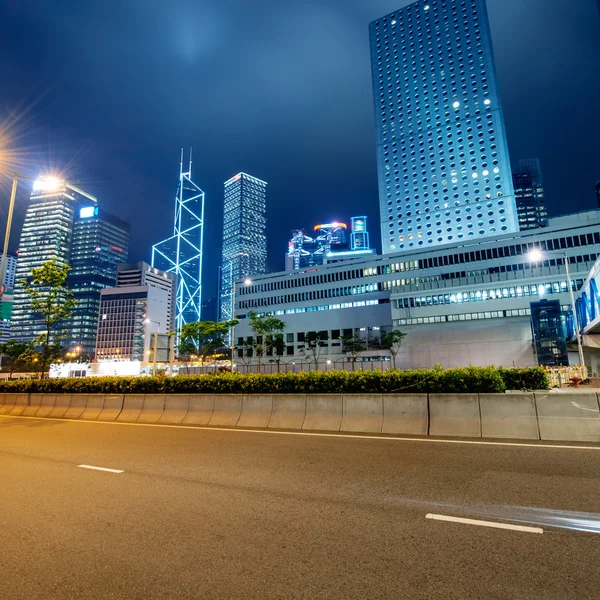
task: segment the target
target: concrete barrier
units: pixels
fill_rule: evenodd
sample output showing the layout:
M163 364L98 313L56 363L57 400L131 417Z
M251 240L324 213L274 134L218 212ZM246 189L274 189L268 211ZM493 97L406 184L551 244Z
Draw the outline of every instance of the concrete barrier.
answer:
M105 395L104 400L104 404L101 414L96 418L99 420L113 421L117 419L123 407L123 394L112 394L110 395Z
M236 426L239 420L241 414L242 394L215 394L214 399L214 410L208 425L231 427L229 426Z
M600 413L598 399L595 393L536 393L535 398L538 417L540 436L541 440L554 440L600 442Z
M86 400L86 406L84 411L79 418L86 420L96 420L100 415L104 407L104 402L105 396L102 394L88 394Z
M56 394L42 394L42 398L41 405L38 409L35 414L36 417L48 417L52 411L55 405L56 399Z
M237 423L237 427L248 427L267 428L272 415L273 403L273 396L269 394L264 395L258 394L249 395L245 394L242 400L242 407L241 414Z
M16 402L16 394L4 393L5 394L0 394L1 398L0 405L0 414L8 414L12 411L15 406Z
M381 433L383 421L383 403L382 394L343 394L343 414L340 429L340 431L352 432Z
M156 394L144 395L144 402L142 411L137 421L139 423L145 423L154 424L158 423L164 411L165 403L165 395Z
M66 413L64 414L64 418L73 419L77 419L81 418L85 410L88 396L84 394L72 394L71 397L71 401L70 406Z
M15 394L0 394L0 415L6 415L14 408L16 400Z
M481 437L481 423L478 394L429 394L429 412L430 416L429 435L468 437Z
M194 425L207 425L212 417L214 408L215 400L214 395L210 394L203 394L201 395L190 395L189 398L188 410L183 420L183 424Z
M382 433L387 434L422 435L427 435L429 426L428 405L428 399L427 394L383 394L383 420Z
M35 416L35 415L41 406L43 394L35 394L31 393L33 394L29 394L29 401L27 406L20 415L22 416Z
M285 394L279 395L275 394L273 397L273 404L271 417L268 424L268 428L285 429L294 429L298 430L302 429L306 413L306 394Z
M144 394L125 394L123 400L123 407L116 419L117 421L126 422L136 422L142 411L144 400Z
M71 400L71 394L56 394L56 401L54 407L48 416L51 418L60 418L64 417L70 406Z
M343 410L343 400L341 394L309 394L306 400L306 414L302 428L304 430L331 431L339 431L341 425Z
M182 424L188 412L189 402L189 395L165 395L165 406L164 411L159 420L159 423L166 424Z
M12 394L15 396L15 401L13 406L9 413L12 416L20 416L23 412L27 406L29 401L29 394L25 393Z
M481 418L481 427L482 437L522 439L539 439L538 423L533 393L515 393L493 394L479 394Z

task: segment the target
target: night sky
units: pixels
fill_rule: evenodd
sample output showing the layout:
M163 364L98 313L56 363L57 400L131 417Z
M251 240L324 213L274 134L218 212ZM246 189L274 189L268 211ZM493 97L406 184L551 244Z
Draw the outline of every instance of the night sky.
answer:
M268 181L268 260L270 271L282 270L290 230L367 213L373 242L379 245L375 142L368 36L368 22L410 3L404 0L255 0L0 0L0 124L18 116L10 128L12 154L5 159L31 175L53 168L98 196L101 206L132 223L131 261L150 259L150 245L172 234L173 199L177 184L180 147L194 146L193 177L206 193L204 297L215 295L222 223L223 182L241 170ZM600 177L600 22L597 0L487 0L512 165L520 158L540 157L551 216L595 207L594 184ZM4 222L8 201L8 180L2 178L0 190L0 222ZM22 219L27 196L25 183L19 198L18 216ZM12 249L18 245L18 235L13 235Z

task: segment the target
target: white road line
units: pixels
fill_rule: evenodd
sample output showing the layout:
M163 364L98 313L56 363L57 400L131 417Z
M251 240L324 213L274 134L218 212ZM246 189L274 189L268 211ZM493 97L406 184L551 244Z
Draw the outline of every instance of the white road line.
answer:
M539 534L543 534L543 529L536 527L523 526L497 522L479 520L449 516L445 515L433 514L426 514L426 519L431 519L435 520L452 522L502 529L533 533Z
M496 446L563 449L600 451L600 445L594 446L565 445L555 444L511 442L480 441L474 440L448 439L400 437L352 434L341 433L324 433L300 431L284 431L260 429L251 429L179 425L130 423L111 421L101 421L57 418L0 415L0 418L17 419L39 419L60 421L77 424L107 425L124 426L170 428L189 431L197 430L219 432L254 433L277 435L308 436L319 437L331 437L339 439L364 439L391 442L410 442Z
M115 473L123 473L124 471L122 470L107 468L89 465L78 465L79 468L102 471L106 472Z

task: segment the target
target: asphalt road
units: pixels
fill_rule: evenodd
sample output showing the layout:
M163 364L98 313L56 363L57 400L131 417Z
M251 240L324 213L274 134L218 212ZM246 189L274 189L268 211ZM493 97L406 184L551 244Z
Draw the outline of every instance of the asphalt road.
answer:
M436 442L178 428L0 417L0 596L1 600L106 599L378 599L597 599L600 594L600 449L549 447L534 443L522 446ZM544 534L428 519L428 513L542 529ZM81 468L79 464L124 471L120 473Z

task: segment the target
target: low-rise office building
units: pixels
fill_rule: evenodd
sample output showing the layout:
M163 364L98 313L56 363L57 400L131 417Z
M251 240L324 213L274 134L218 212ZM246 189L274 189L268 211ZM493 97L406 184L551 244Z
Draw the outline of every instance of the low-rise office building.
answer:
M320 354L333 360L344 356L341 338L352 333L368 337L372 345L381 329L399 329L407 334L397 358L397 366L404 368L430 367L439 363L446 367L461 365L536 365L537 361L530 323L530 303L544 298L560 300L568 327L572 328L570 293L565 272L564 255L568 259L573 290L581 289L600 252L600 211L588 211L549 220L548 227L408 252L389 254L348 262L253 277L250 285L238 282L236 344L242 344L253 335L248 323L248 312L273 313L285 321L286 360L300 359L308 354L303 340L307 331L318 331L326 343ZM529 252L539 249L544 254L533 263ZM483 218L473 206L473 218Z

